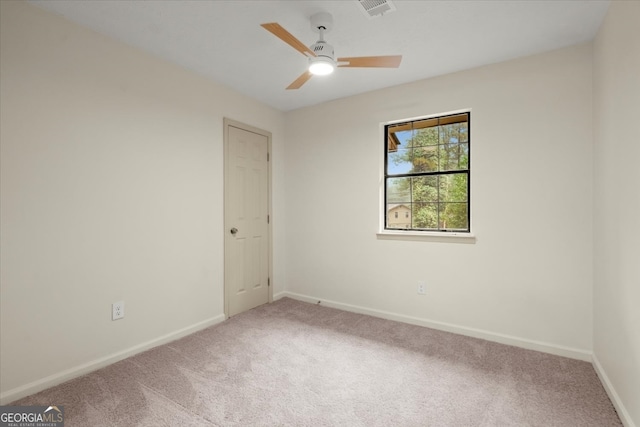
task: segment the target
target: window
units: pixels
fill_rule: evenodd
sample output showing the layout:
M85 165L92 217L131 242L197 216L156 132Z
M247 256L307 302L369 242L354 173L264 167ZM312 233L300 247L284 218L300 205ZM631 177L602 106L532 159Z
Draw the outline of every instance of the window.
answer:
M385 186L384 190L385 204L385 230L435 231L440 232L470 232L470 126L470 112L390 124L385 126ZM410 224L399 224L390 220L390 212L402 205L408 209L405 218L410 218Z

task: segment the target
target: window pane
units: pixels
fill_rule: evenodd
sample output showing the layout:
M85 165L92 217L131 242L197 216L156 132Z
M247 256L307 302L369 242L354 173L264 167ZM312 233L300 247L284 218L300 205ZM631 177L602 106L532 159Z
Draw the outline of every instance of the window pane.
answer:
M467 174L451 174L449 175L443 175L439 177L440 189L440 195L439 202L468 202L468 188L467 181L468 177Z
M427 176L425 177L420 177L412 178L411 193L413 202L438 202L438 176Z
M440 171L460 170L464 170L468 168L468 143L453 143L439 146Z
M407 204L411 203L410 182L411 178L388 178L387 181L386 196L387 194L387 204L399 204L403 203Z
M468 142L468 122L465 121L448 124L443 124L439 127L440 131L440 143L455 142Z
M461 123L456 123L454 124L444 125L439 127L440 133L440 144L445 144L462 142L460 140L461 135L460 133Z
M412 205L412 212L413 220L412 225L413 229L437 229L438 221L438 203L427 203L417 202Z
M408 126L406 125L390 127L388 130L388 146L389 152L395 152L399 148L410 148L412 139L414 133L410 126Z
M438 171L438 150L437 146L426 146L413 149L413 155L412 159L413 163L413 169L410 171L416 173L425 172L433 172Z
M411 146L411 142L413 134L413 130L402 130L404 131L395 132L394 134L396 138L399 142L403 148L408 148Z
M451 143L453 144L439 145L439 153L440 171L455 170L459 169L458 164L458 157L459 159L458 150L458 143Z
M430 127L416 130L413 140L413 146L419 146L438 145L438 127Z
M387 223L386 227L394 229L407 229L411 228L411 203L405 204L387 204Z
M467 203L441 203L439 206L439 213L440 219L439 224L439 228L453 230L468 230L468 222Z
M397 149L397 151L389 153L387 163L387 173L392 175L395 174L409 173L412 169L411 156L411 150L405 149Z

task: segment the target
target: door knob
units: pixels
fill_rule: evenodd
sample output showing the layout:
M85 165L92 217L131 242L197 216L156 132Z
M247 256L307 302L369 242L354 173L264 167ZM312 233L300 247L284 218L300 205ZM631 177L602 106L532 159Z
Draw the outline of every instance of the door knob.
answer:
M238 231L238 229L234 227L230 230L230 231L232 235L235 235Z

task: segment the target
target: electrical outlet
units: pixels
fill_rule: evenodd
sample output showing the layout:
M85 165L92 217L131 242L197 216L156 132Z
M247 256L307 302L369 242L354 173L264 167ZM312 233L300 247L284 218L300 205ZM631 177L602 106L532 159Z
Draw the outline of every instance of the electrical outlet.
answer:
M420 295L425 295L426 293L426 283L423 281L419 281L417 287L417 293Z
M112 304L112 320L116 320L124 318L124 303L123 301L119 301Z

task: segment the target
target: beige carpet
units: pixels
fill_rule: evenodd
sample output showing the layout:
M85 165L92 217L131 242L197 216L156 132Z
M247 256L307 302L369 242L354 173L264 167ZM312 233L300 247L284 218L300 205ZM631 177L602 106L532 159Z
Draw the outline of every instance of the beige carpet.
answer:
M21 405L65 405L66 426L572 426L617 426L622 425L592 366L588 363L414 326L304 303L286 298L237 316L223 323L169 344L151 350L14 403Z

